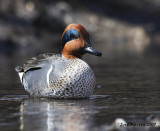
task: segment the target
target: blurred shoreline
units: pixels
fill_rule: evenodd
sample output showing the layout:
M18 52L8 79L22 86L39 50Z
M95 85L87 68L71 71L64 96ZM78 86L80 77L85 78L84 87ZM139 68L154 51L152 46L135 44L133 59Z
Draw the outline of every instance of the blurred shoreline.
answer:
M130 0L130 3L126 0L112 2L108 0L92 1L77 1L79 0L74 1L70 0L66 1L49 0L45 1L39 0L16 0L12 1L8 0L0 0L0 55L3 54L11 56L16 52L27 52L22 54L27 55L31 54L36 55L42 53L48 52L52 52L59 53L59 48L61 35L64 29L68 24L73 23L79 23L85 26L89 31L91 36L91 40L97 48L99 48L103 52L103 56L108 58L121 57L125 57L132 56L130 57L153 56L160 56L160 20L159 16L160 12L160 1L156 0L144 0L140 1L136 0Z

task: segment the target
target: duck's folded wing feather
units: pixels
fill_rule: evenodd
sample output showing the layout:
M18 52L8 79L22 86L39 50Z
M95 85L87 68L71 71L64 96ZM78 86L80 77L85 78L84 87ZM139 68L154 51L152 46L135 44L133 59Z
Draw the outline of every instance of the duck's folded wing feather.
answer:
M54 54L55 58L56 56L59 57L59 55L57 54L49 53L45 53L47 54L42 54L36 57L33 57L29 60L21 67L22 66L18 66L14 69L18 72L26 72L30 70L36 70L41 68L52 60L50 59Z

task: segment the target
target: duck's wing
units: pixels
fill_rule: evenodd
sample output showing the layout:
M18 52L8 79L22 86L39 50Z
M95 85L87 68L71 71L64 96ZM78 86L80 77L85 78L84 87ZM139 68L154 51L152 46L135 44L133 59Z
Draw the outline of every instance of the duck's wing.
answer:
M15 69L18 73L22 72L26 72L30 70L37 70L41 68L48 63L54 60L55 57L55 59L61 56L59 55L61 54L45 53L47 54L42 54L36 57L33 57L26 62L21 68L21 66L17 66ZM54 57L53 58L53 59L50 58Z
M23 82L23 78L26 72L29 71L38 70L45 66L46 64L47 66L47 63L53 62L62 56L60 54L46 53L47 54L42 54L36 57L33 57L26 62L23 66L18 66L14 69L18 72L21 82Z

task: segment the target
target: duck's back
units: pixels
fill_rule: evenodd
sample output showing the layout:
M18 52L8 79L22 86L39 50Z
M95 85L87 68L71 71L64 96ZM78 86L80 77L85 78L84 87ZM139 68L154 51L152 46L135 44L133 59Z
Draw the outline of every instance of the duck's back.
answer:
M23 67L19 67L19 72L23 72L23 77L22 82L24 86L24 87L31 95L36 96L50 97L65 98L77 98L88 97L92 94L95 84L95 78L94 74L92 70L88 65L88 64L81 60L77 58L78 59L67 59L62 56L58 54L44 54L37 57L35 57L28 61Z

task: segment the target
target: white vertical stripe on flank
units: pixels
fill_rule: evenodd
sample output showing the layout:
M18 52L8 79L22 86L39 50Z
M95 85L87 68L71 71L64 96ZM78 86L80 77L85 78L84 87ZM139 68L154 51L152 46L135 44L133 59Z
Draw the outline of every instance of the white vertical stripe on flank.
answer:
M49 89L49 76L53 68L52 64L51 66L47 73L47 83Z

